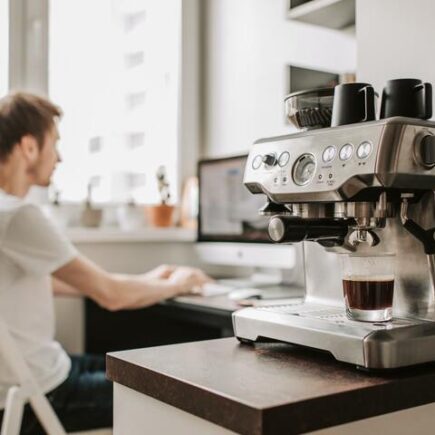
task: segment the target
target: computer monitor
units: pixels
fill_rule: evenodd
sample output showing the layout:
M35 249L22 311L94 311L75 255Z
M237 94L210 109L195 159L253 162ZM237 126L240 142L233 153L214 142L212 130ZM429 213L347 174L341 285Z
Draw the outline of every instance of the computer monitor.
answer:
M247 155L241 155L232 157L224 158L201 160L198 165L199 189L199 214L197 251L202 261L211 264L231 266L247 266L263 268L291 269L295 267L297 253L294 246L271 244L267 230L268 218L260 215L258 211L265 203L266 199L265 195L252 195L243 184L243 178Z

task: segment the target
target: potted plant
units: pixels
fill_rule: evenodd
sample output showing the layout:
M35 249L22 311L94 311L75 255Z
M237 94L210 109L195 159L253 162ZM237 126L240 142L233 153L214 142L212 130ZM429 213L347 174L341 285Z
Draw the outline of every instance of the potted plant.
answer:
M82 226L87 227L99 227L101 223L103 215L103 210L100 208L95 208L92 202L92 191L94 187L94 181L90 180L87 186L87 198L83 209L80 218L80 222Z
M160 197L160 204L147 207L147 217L150 224L156 227L168 227L173 225L173 217L175 208L174 205L168 204L171 196L170 193L169 182L167 178L166 169L164 166L160 166L157 171L156 174L158 189Z

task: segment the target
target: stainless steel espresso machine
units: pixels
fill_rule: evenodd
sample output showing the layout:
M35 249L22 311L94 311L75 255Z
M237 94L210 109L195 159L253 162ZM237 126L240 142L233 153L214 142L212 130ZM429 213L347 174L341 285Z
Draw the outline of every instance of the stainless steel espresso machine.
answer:
M267 201L261 213L270 216L269 231L271 239L278 243L304 242L306 296L302 303L245 308L232 315L235 334L241 342L253 342L265 339L273 339L328 351L338 360L369 369L388 369L435 361L435 193L435 123L415 117L388 117L374 121L374 112L367 121L334 125L335 101L331 127L303 131L290 135L259 140L252 146L245 169L244 184L254 194L266 194ZM339 259L341 255L358 254L382 255L387 252L394 252L396 267L394 282L393 319L387 322L363 322L350 319L346 316L341 271ZM383 106L387 97L384 89Z

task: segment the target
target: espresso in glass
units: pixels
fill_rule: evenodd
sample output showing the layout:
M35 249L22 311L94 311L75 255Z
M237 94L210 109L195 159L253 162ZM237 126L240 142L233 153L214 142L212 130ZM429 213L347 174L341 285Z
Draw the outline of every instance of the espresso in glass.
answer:
M348 317L353 320L372 322L380 322L392 320L392 312L394 289L394 276L393 272L394 256L385 254L378 256L356 255L347 256L343 260L344 271L343 282L343 292L346 305L346 312Z
M380 316L382 321L390 320L392 316L392 308L394 288L394 279L372 277L365 279L362 277L350 277L343 280L343 284L344 296L347 308L353 312L352 318L354 318L355 310L364 311L363 313L356 313L359 320L361 314L365 317ZM369 314L367 311L373 311ZM376 312L381 311L380 314Z

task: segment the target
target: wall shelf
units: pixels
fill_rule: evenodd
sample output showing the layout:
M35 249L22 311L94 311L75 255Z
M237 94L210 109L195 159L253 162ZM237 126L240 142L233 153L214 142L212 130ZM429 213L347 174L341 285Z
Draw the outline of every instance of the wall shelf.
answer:
M68 238L74 243L130 243L153 242L173 242L171 243L188 242L192 243L196 241L196 230L175 227L167 228L151 228L147 227L130 231L124 231L118 228L96 228L70 227L65 231Z
M298 66L290 65L289 68L289 93L315 88L332 87L340 83L340 75L337 73L304 68Z
M334 29L341 29L355 25L355 0L290 0L290 6L288 14L288 18L300 21L305 23L322 26Z

